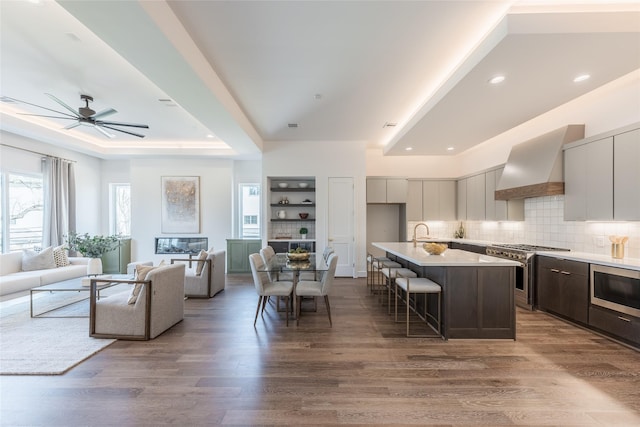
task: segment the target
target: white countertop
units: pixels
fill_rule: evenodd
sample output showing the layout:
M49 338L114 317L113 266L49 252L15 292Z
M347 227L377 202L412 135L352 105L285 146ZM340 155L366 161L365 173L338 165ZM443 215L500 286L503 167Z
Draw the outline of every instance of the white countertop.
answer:
M535 254L563 259L572 260L595 264L631 269L640 271L640 259L632 258L615 259L607 255L602 255L584 252L564 251L560 252L552 251L540 251Z
M409 261L419 266L519 266L518 262L511 260L494 257L460 250L448 249L443 253L439 255L430 255L423 249L421 242L414 248L412 242L373 242L373 246Z

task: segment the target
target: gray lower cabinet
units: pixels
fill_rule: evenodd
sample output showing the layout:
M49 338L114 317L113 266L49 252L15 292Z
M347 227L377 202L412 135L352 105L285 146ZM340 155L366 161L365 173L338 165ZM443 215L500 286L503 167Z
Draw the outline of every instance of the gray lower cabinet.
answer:
M261 240L255 239L227 239L227 273L246 273L251 272L250 266L248 258L251 253L259 253L262 246Z
M536 266L537 302L538 308L561 316L573 321L584 324L588 324L589 300L589 263L543 256L536 256Z

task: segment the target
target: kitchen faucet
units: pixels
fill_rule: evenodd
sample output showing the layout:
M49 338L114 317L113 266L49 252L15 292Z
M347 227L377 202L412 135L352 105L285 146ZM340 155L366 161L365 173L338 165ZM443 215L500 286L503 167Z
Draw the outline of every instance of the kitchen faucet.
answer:
M419 222L421 223L416 224L414 228L413 235L413 246L416 247L417 245L417 228L421 225L422 225L426 228L427 232L427 237L428 237L430 233L429 228L427 224L423 222Z

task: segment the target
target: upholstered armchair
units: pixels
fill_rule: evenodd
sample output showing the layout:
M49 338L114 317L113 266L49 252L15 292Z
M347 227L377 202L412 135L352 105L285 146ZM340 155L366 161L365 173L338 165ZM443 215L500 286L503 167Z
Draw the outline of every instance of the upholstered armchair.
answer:
M191 298L210 298L225 288L225 278L226 250L204 252L202 256L190 258L177 258L171 259L171 264L181 264L185 265L185 283L184 296Z
M90 336L97 338L111 338L131 340L148 340L156 337L184 319L184 292L185 266L181 264L154 267L148 266L140 266L137 270L136 280L92 279L90 291ZM131 284L130 289L98 299L96 285L104 281Z

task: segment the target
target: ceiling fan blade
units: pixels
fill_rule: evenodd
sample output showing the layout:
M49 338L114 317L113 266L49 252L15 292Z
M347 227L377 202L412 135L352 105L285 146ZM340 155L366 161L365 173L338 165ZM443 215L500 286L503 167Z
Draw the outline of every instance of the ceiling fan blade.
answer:
M95 130L96 129L104 135L109 138L115 138L115 135L112 134L108 132L100 126L96 125L94 125Z
M148 129L149 127L148 125L142 124L120 122L99 121L95 122L101 125L124 126L131 127L144 128Z
M75 117L63 117L44 115L37 114L23 113L16 113L19 115L24 115L31 116L42 117L58 119L73 120L77 120L77 118Z
M74 109L56 97L55 96L48 93L45 93L45 95L49 96L49 97L62 106L77 116L78 114L78 112Z
M3 97L12 100L15 102L24 104L29 105L40 108L66 116L68 116L68 118L73 118L75 119L79 117L77 113L74 112L74 116L67 113L55 110L42 106L24 101L13 98L7 97ZM50 116L42 116L45 117L52 117ZM24 113L26 115L30 115L28 114ZM57 117L53 117L51 118L55 118Z
M90 117L95 120L96 119L107 116L118 112L114 109L113 108L109 108L96 113Z
M143 138L146 136L144 135L128 131L115 128L107 125L102 124L96 127L104 127L109 129L127 134L141 138Z
M73 123L63 128L66 129L71 129L81 125L81 122L75 122L77 123Z

